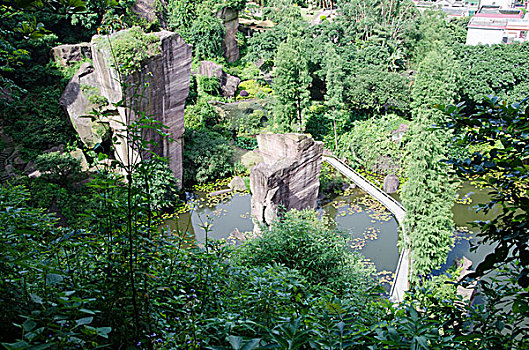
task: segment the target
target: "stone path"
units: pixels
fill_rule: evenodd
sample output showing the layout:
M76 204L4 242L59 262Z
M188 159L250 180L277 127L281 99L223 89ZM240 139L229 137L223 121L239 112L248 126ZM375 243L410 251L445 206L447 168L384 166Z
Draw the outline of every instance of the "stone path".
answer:
M403 233L404 240L407 241L407 236L403 222L406 214L405 210L400 203L381 190L377 187L371 184L371 182L339 160L328 156L324 156L323 160L333 167L382 204L394 215ZM390 292L390 301L395 302L402 302L405 293L409 288L409 249L407 248L402 251L400 255L395 277Z

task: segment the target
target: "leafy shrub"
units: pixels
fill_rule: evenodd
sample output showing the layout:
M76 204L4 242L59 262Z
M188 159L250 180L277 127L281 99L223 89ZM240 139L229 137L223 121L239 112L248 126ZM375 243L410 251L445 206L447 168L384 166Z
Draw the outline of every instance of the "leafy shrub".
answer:
M201 99L197 103L196 105L188 106L185 110L185 115L184 122L186 129L190 129L197 130L204 128L212 128L218 123L220 118L218 114L212 106L207 102Z
M178 200L178 181L168 166L166 162L153 160L144 162L139 166L138 171L134 174L133 179L134 186L140 195L145 197L145 201L155 210L175 208Z
M335 169L331 167L328 163L322 163L320 174L320 192L327 194L338 194L342 192L343 185L347 183L342 176L336 174Z
M258 147L257 140L257 139L249 137L239 136L236 140L236 145L241 148L248 150L253 150L257 148Z
M190 27L186 28L182 27L178 29L179 34L183 37L186 42L193 45L193 58L198 61L206 59L222 58L223 56L222 45L225 33L225 29L220 19L207 13L205 13L198 16L192 23Z
M185 143L183 164L184 172L184 181L189 184L194 182L203 183L230 175L233 171L233 167L231 160L234 150L227 140L219 134L215 132L207 130L196 130L194 131L186 131L185 136Z
M264 93L262 94L269 95L273 93L273 89L268 86L259 84L256 80L247 80L240 83L238 88L238 92L244 90L248 92L248 96L240 96L238 93L236 98L237 100L244 99L252 99L256 98L259 93Z
M258 66L253 63L249 62L244 65L244 66L241 72L239 77L240 77L242 81L253 80L254 80L260 77L260 72Z
M139 70L143 61L161 52L160 43L160 38L153 34L145 34L140 27L134 27L128 30L117 32L109 38L105 37L99 38L97 42L98 47L107 51L112 51L111 55L117 68L124 74L130 74Z
M75 131L71 126L67 116L64 110L59 104L59 99L62 93L61 89L51 89L47 88L42 90L29 92L24 99L11 103L9 107L5 109L2 115L3 120L9 125L6 128L9 134L14 138L21 147L22 156L27 160L31 160L35 158L45 150L58 144L67 144L72 142L75 138Z
M362 166L368 169L375 169L386 167L385 169L380 169L380 173L397 173L398 176L402 170L404 155L404 150L403 143L393 141L391 131L396 130L400 123L410 123L405 120L395 115L387 115L381 118L374 118L363 121L355 121L350 132L340 135L338 145L338 154L347 158L354 166ZM383 156L388 162L388 164L382 164Z
M219 79L215 77L199 76L198 79L198 90L199 94L203 94L203 93L214 96L219 96L221 92L221 89Z
M336 292L339 296L351 290L366 291L375 284L369 276L371 271L364 266L360 256L349 251L346 245L346 240L335 230L329 228L329 224L318 219L316 213L310 210L297 211L293 210L286 213L283 217L272 224L270 228L264 229L261 236L245 242L236 252L236 261L244 266L264 266L275 263L279 263L296 270L306 277L314 292L319 293Z
M76 181L81 174L81 164L80 160L75 158L67 153L51 152L49 153L45 153L38 156L35 161L35 166L43 175L47 180L64 186Z

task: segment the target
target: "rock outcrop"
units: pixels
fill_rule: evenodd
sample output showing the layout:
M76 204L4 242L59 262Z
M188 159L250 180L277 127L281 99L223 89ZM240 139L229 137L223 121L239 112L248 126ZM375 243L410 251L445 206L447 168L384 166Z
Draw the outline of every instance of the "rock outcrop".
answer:
M145 60L138 72L123 78L130 86L142 83L142 94L141 111L167 127L164 131L175 141L170 142L150 129L146 129L145 138L154 142L151 150L168 159L170 168L178 179L182 180L182 159L184 124L184 104L189 91L191 60L191 46L187 45L179 35L168 31L163 31L155 34L160 38L160 52ZM114 108L114 104L122 100L124 96L118 73L114 68L112 56L102 45L98 45L98 40L106 40L102 37L94 37L90 45L93 63L84 63L68 84L61 98L61 104L66 110L83 143L90 147L98 143L109 142L116 136L119 141L114 143L115 156L126 163L130 160L139 158L137 154L133 154L123 135L124 125L129 124L137 118L131 109L123 107ZM106 112L104 116L94 117L91 113L96 107ZM151 156L149 152L144 152L145 159ZM131 97L130 91L126 92ZM120 35L119 32L112 35Z
M238 30L239 24L239 20L238 13L236 10L229 8L224 8L218 11L217 16L223 22L225 29L225 35L223 43L223 48L224 54L228 62L232 63L238 60L240 56L239 48L238 48L236 35Z
M201 61L197 74L209 77L213 77L218 78L223 97L235 97L236 92L240 83L240 78L230 75L223 71L223 67L222 66L210 61Z
M462 297L462 302L467 303L472 303L476 290L477 281L474 281L473 283L464 287L461 285L457 286L456 294ZM459 282L462 282L466 276L474 272L471 268L473 262L464 256L457 263L457 267L462 269L461 270L459 278Z
M75 62L80 62L84 59L92 59L91 48L90 43L71 44L62 45L52 48L50 54L54 58L56 62L65 67L69 66Z
M392 193L396 193L400 184L399 178L396 175L392 174L388 174L384 179L383 187L383 191L390 194Z
M257 136L260 153L264 161L252 168L250 175L250 185L252 194L251 207L251 213L257 228L261 224L271 224L277 217L281 210L315 208L320 184L319 180L323 151L323 143L314 141L311 137L301 134L289 133L291 134L263 134Z
M231 190L236 191L246 191L246 185L243 179L239 176L235 176L230 182L229 185L228 185Z
M161 28L167 28L163 14L166 10L167 4L167 0L136 0L132 7L132 11L139 17L151 23L156 23L157 21Z

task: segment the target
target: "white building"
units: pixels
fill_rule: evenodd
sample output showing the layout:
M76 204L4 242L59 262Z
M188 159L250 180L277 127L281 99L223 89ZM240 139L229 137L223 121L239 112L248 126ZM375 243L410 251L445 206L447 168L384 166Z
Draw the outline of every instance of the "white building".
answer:
M488 44L489 45L502 43L523 42L527 40L527 33L529 30L529 19L523 17L523 10L509 8L505 10L498 5L493 6L485 6L481 7L478 13L473 16L468 25L466 44L469 45ZM495 0L499 2L504 0Z
M484 6L486 7L493 6L497 6L502 9L509 9L514 7L515 0L480 0L479 7L480 8Z

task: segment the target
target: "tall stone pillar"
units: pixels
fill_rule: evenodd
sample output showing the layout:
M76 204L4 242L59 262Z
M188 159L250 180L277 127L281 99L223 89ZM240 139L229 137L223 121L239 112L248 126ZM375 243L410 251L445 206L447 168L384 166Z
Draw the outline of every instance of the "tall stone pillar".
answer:
M307 135L292 133L287 134L263 134L257 136L260 154L263 158L263 162L253 167L250 174L250 185L252 193L251 212L257 231L259 226L263 224L270 225L278 216L282 210L315 208L320 184L319 180L323 151L323 143L315 141Z
M223 8L217 12L217 17L221 19L224 25L225 29L225 35L223 43L223 48L224 54L228 62L232 63L238 60L240 56L239 48L238 48L236 36L238 30L239 22L238 12L236 10L229 8Z

